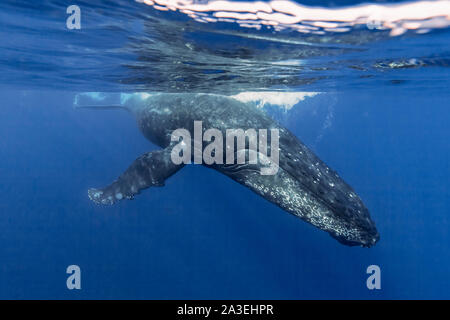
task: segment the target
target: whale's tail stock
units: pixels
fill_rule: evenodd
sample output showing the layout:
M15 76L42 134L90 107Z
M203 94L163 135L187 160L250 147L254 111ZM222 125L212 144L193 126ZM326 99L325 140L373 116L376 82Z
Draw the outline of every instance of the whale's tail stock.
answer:
M73 107L76 109L83 109L102 110L111 110L124 109L122 110L130 111L128 107L121 105L75 105L75 103Z

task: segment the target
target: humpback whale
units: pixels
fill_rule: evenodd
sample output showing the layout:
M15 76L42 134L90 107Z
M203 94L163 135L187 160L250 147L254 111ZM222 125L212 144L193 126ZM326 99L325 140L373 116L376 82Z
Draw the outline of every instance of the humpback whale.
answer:
M88 190L88 196L94 203L111 205L123 199L132 199L143 190L153 186L163 186L167 179L181 169L185 164L172 162L171 153L175 144L172 138L172 131L183 127L194 136L194 121L202 121L204 128L216 128L224 133L230 128L241 128L245 130L253 128L277 129L279 134L279 158L276 173L272 175L262 175L260 170L264 163L220 164L216 163L203 165L222 173L288 212L325 231L344 245L354 246L371 247L379 240L379 235L368 210L354 190L333 170L322 161L293 134L259 108L255 106L224 95L192 93L157 93L153 94L131 94L121 105L107 106L78 105L78 107L107 109L114 108L122 108L133 114L142 133L147 139L161 148L141 155L115 181L103 188L93 188ZM234 152L249 154L248 142ZM194 141L189 141L195 146Z

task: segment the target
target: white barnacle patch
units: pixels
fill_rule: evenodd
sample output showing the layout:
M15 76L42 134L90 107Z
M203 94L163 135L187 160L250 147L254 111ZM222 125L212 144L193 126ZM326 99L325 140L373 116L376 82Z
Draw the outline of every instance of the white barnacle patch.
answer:
M255 104L258 108L262 108L268 105L278 106L285 111L287 111L291 109L301 101L307 98L311 98L319 94L321 92L278 92L274 91L266 92L256 92L249 91L245 92L242 92L236 95L230 96L232 98L244 103L250 103Z
M116 199L121 200L123 197L122 193L118 192L120 193L118 193L115 195Z
M97 191L93 193L93 198L97 199L104 193L101 191Z

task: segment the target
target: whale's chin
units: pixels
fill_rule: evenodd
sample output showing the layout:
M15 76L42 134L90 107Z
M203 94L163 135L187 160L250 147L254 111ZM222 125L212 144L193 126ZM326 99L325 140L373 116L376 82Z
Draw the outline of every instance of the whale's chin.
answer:
M373 246L379 241L380 237L378 233L375 234L371 236L367 236L363 238L356 240L350 240L340 236L329 233L331 234L329 235L338 241L342 244L349 246L359 246L369 248Z

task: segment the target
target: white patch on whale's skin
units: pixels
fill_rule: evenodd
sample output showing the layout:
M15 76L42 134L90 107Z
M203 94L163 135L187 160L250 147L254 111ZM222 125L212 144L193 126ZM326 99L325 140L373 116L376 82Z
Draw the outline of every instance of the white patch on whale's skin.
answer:
M172 114L172 111L170 109L166 108L161 110L159 109L154 109L149 112L154 113L158 115L168 115Z
M123 106L126 108L131 108L135 105L140 104L147 99L156 93L139 92L135 93L119 93L97 92L83 92L76 95L73 102L74 106L84 106L88 105L99 106Z
M95 101L104 101L107 96L107 94L106 93L98 92L86 92L78 94L77 94L74 99L74 105L79 105L80 100L83 99L89 99Z
M100 197L103 193L102 191L96 191L92 193L92 197L96 199Z
M106 94L101 92L88 92L90 93L85 93L85 95L90 97L90 98L94 100L101 101L105 99L106 98Z
M148 98L153 95L150 93L143 92L139 92L137 93L121 93L120 97L120 101L122 105L125 105L129 99L130 100L132 98L137 99L144 100Z
M256 104L258 108L262 108L268 104L272 105L276 105L282 108L286 111L290 110L293 107L301 101L308 97L313 97L321 93L319 92L284 92L270 91L254 92L248 91L250 92L242 92L238 94L231 96L230 97L244 103L252 102Z

